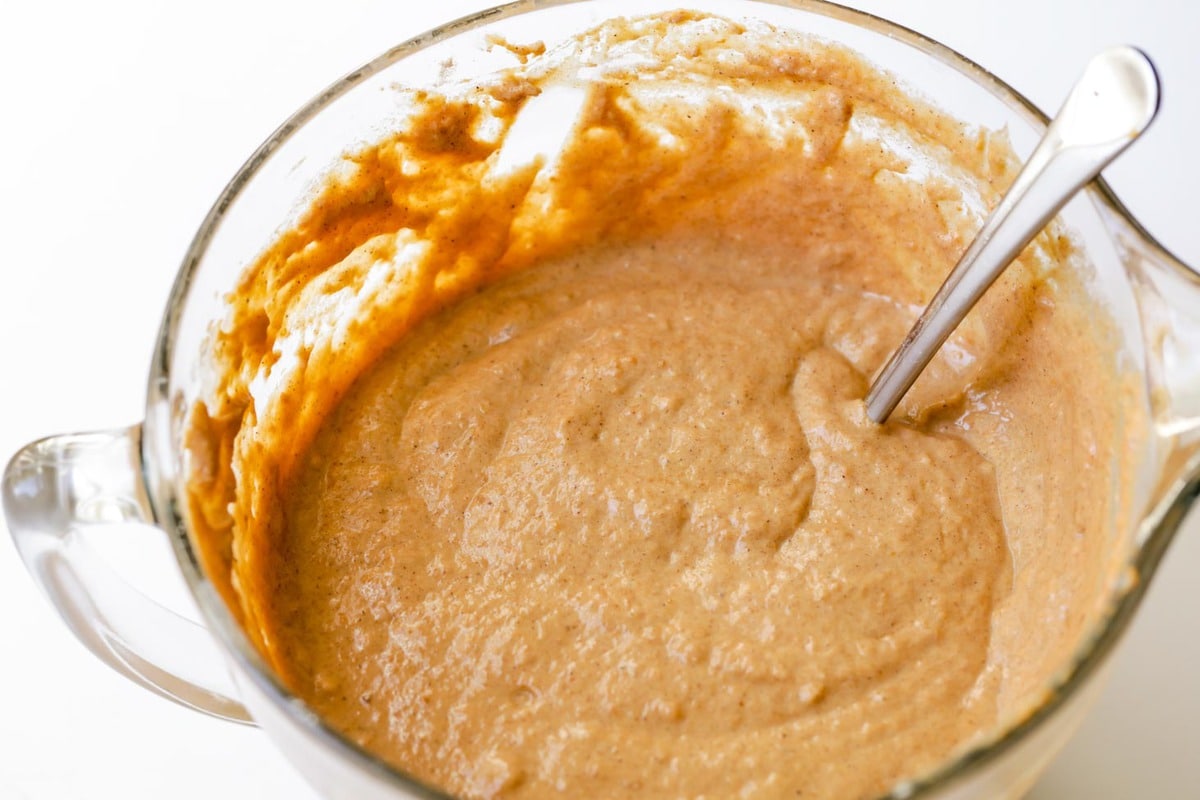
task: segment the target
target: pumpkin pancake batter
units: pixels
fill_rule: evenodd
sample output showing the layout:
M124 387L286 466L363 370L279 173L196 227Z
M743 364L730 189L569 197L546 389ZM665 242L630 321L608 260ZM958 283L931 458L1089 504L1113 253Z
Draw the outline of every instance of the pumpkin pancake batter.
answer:
M228 377L208 406L197 409L193 511L210 534L204 556L263 653L294 690L345 736L422 780L463 797L866 797L934 766L1026 708L1073 647L1105 587L1116 410L1101 402L1117 384L1107 330L1081 290L1078 257L1058 232L1044 234L975 311L888 425L872 425L862 403L868 379L901 337L1013 173L1011 154L994 136L968 131L909 98L848 52L770 29L685 13L607 24L547 54L520 50L524 64L473 87L413 93L410 123L394 136L357 153L247 275L213 351ZM534 127L559 146L522 152ZM222 470L214 453L230 453L242 476Z

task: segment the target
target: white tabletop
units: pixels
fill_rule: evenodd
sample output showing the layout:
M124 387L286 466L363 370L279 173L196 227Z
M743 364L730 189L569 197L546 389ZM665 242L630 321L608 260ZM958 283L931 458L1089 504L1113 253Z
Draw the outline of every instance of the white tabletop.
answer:
M191 235L219 190L254 147L288 114L331 80L405 37L486 3L470 0L413 3L404 30L372 25L372 12L389 0L344 0L340 3L234 0L184 4L146 0L0 5L0 374L5 377L0 459L38 435L125 425L140 419L150 349L170 282ZM150 695L98 663L74 641L29 580L8 542L0 545L0 798L310 798L314 796L260 732L205 718ZM1152 233L1187 262L1200 265L1200 229L1195 212L1200 166L1191 149L1199 127L1200 5L1177 0L1045 0L896 2L859 0L855 5L930 34L991 69L1046 108L1055 108L1088 56L1105 45L1124 41L1142 46L1159 64L1166 86L1164 110L1154 129L1107 174L1116 191ZM1116 661L1107 691L1085 726L1033 793L1033 798L1197 798L1200 789L1200 528L1194 518L1176 541ZM111 556L142 585L178 604L183 594L163 541L144 535L123 543Z

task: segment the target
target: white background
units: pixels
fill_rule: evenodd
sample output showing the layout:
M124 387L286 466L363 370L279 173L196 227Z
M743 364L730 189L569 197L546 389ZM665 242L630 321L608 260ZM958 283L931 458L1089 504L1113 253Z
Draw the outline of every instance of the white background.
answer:
M69 1L34 4L0 3L0 374L3 378L0 459L38 435L127 424L139 420L151 345L173 274L195 228L226 180L281 120L325 85L399 40L485 3L457 0L411 3L402 28L372 22L383 1L166 3L147 0ZM311 793L259 732L210 720L149 695L101 665L73 640L28 579L8 541L0 545L0 798L311 798ZM1117 41L1139 44L1156 58L1165 82L1164 110L1154 129L1107 174L1117 192L1154 235L1186 261L1200 265L1196 133L1200 128L1200 5L1178 0L1111 2L1064 0L894 2L863 0L851 3L934 36L992 70L1045 108L1055 108L1090 53ZM1034 798L1200 798L1200 526L1194 518L1178 538L1116 662L1108 689L1085 727L1035 791ZM145 537L129 540L115 556L154 591L178 596L178 578L161 542Z

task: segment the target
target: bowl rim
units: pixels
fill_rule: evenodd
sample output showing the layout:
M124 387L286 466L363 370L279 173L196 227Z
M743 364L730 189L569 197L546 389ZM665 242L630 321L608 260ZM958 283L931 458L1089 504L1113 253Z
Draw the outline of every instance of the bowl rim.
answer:
M336 80L291 115L244 162L209 209L187 249L169 295L157 337L148 382L145 431L142 441L142 470L156 521L167 533L186 582L210 631L253 685L306 734L376 778L416 797L454 799L376 756L333 729L280 681L247 637L201 567L172 485L155 467L156 442L169 440L169 425L153 409L171 408L170 369L177 328L196 272L226 212L263 165L291 136L336 99L391 65L422 50L492 22L562 6L586 4L597 0L514 0L459 17L410 38ZM1140 604L1152 576L1189 509L1200 497L1200 454L1140 524L1136 546L1125 565L1131 579L1111 594L1109 611L1100 617L1065 667L1048 684L1044 700L1019 722L951 757L927 773L903 780L878 800L903 800L928 796L973 775L1014 748L1050 718L1094 676L1119 641ZM727 0L742 6L777 6L845 22L903 43L974 81L1039 131L1049 123L1049 117L1026 97L974 61L938 41L880 16L825 0ZM1195 273L1138 222L1100 176L1085 189L1095 203L1130 229L1152 257L1173 268Z

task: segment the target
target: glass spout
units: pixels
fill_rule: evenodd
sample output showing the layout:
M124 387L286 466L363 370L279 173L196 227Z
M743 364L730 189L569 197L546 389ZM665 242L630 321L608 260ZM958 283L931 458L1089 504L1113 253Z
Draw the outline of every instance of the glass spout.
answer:
M1123 257L1135 284L1147 350L1152 408L1159 433L1165 437L1193 439L1200 435L1200 276L1190 268L1147 244L1141 237L1122 237L1120 244Z
M1155 499L1169 501L1189 492L1188 484L1200 481L1200 274L1158 245L1122 210L1107 215L1119 253L1130 278L1140 319L1142 336L1145 349L1147 390L1153 429L1163 446L1161 477L1154 493Z

